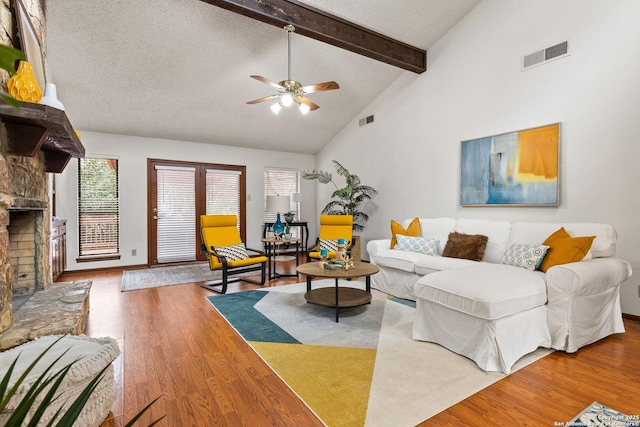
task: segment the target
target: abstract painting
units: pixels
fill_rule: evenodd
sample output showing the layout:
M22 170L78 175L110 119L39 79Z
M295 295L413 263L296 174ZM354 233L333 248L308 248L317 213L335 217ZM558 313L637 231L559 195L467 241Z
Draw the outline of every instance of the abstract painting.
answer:
M559 206L559 145L560 123L461 142L461 189L460 198L462 206Z

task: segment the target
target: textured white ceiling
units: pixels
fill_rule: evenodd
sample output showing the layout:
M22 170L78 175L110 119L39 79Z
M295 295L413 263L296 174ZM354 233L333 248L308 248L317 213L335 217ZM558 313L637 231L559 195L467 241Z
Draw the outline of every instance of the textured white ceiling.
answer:
M334 80L340 84L339 90L310 94L309 98L321 107L303 117L296 108L284 109L277 117L271 113L268 102L247 106L246 101L273 94L272 88L248 77L255 73L277 82L287 77L287 38L284 30L222 9L197 0L48 0L46 4L46 40L48 81L56 84L58 94L74 127L84 130L305 153L315 153L335 135L393 81L406 71L296 34L292 34L292 78L305 85ZM480 0L303 0L307 4L399 40L427 50L477 4Z

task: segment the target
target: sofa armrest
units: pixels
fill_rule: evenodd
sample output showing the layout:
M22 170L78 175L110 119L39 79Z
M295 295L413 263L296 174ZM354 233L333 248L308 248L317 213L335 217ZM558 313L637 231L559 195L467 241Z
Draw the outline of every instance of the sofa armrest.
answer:
M618 258L596 258L588 261L583 261L560 265L552 267L546 272L546 280L550 302L554 295L565 295L580 296L597 295L609 289L619 285L631 276L632 270L628 262Z
M546 271L546 280L548 295L548 322L553 348L571 353L610 334L624 332L624 328L620 306L619 285L631 276L631 268L629 263L618 258L597 258L586 261L581 261L552 267Z
M380 251L389 249L391 241L390 239L382 239L380 240L370 240L367 244L366 249L370 259L370 261L374 262L374 258L380 253Z

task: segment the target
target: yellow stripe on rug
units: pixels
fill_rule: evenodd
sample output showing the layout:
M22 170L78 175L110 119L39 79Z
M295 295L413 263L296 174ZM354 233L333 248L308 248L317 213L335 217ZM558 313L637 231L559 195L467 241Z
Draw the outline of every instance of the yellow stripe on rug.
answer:
M364 426L376 355L376 349L370 349L261 342L253 342L249 343L282 378L314 411L329 426ZM335 398L341 396L340 400Z

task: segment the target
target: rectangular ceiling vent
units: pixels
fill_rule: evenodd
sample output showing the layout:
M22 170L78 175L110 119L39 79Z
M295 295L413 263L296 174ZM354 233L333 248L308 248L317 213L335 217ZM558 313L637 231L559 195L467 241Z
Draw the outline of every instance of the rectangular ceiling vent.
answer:
M359 119L359 126L363 126L374 122L374 115L371 115L364 118Z
M569 55L568 40L555 45L529 54L522 57L522 71L557 59L563 58Z

